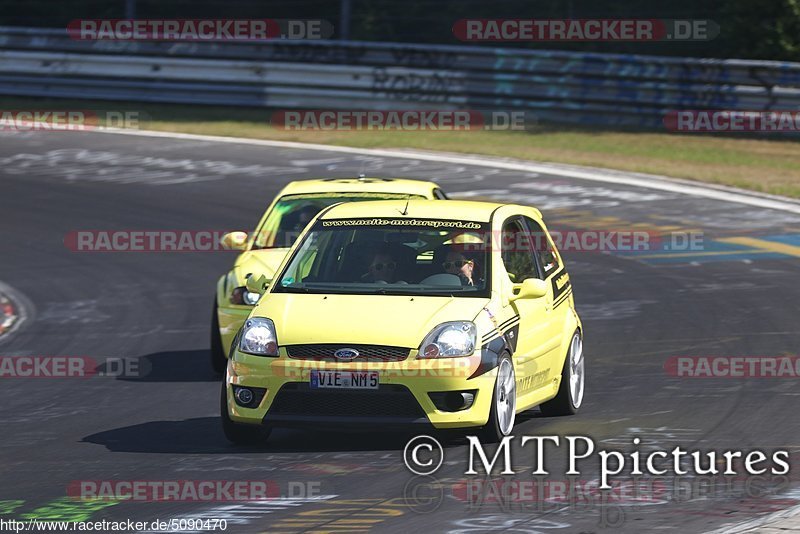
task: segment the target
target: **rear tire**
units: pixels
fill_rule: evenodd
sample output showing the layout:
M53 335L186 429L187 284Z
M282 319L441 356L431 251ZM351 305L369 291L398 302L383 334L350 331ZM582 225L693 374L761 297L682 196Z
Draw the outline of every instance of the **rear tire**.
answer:
M222 374L227 366L227 358L222 343L217 312L218 308L216 299L215 298L212 314L210 337L210 361L213 371L218 374Z
M513 429L516 411L516 390L514 369L509 354L503 353L498 362L498 370L492 397L489 420L481 430L481 436L484 442L492 443L500 441L506 436L510 434Z
M228 414L226 387L226 383L223 381L221 392L221 406L220 404L222 428L226 438L235 445L240 446L246 446L261 445L265 443L269 436L271 430L261 426L241 424L236 423L231 420Z
M584 385L585 379L582 340L580 332L576 331L572 338L564 364L559 390L555 398L540 405L541 412L546 416L564 416L576 414L582 403L584 395Z

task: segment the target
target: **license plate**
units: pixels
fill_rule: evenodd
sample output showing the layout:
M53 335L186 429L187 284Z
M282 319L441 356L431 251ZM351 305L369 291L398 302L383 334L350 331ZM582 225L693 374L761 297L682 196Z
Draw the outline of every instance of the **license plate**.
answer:
M311 389L326 388L351 389L377 389L379 381L377 371L324 371L312 370L310 376L310 385Z

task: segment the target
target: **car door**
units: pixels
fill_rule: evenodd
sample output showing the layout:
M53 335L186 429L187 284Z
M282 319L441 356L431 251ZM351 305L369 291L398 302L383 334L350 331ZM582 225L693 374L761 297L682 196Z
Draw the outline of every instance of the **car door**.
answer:
M544 386L548 378L551 364L548 357L552 349L553 340L552 311L552 290L548 287L548 294L538 299L520 299L512 301L510 305L519 318L518 332L509 332L510 336L516 335L516 348L514 352L514 360L517 382L517 394L518 408L523 408L532 403L531 399L536 390ZM517 215L509 218L503 223L501 237L501 257L506 273L512 284L519 284L527 278L541 278L540 269L534 246L530 242L530 232L522 217Z
M533 218L523 216L522 218L529 232L530 240L540 275L548 284L548 293L545 297L545 320L544 327L546 331L542 334L547 341L544 357L547 361L548 383L560 375L564 357L562 345L564 326L570 312L568 299L571 292L571 285L568 274L550 236L542 225Z

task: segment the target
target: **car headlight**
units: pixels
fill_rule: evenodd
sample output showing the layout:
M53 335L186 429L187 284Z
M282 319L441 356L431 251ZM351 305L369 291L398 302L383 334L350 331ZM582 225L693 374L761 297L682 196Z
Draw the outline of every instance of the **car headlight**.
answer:
M257 304L261 296L261 294L249 291L247 287L241 286L243 287L236 287L231 294L230 301L232 304L245 305L249 305L253 306Z
M455 321L441 324L432 330L425 338L420 346L419 357L426 358L440 358L469 356L474 353L477 340L477 330L475 324L469 321Z
M245 353L264 356L278 356L278 347L274 324L271 320L267 318L253 317L246 320L242 330L239 342L239 350Z

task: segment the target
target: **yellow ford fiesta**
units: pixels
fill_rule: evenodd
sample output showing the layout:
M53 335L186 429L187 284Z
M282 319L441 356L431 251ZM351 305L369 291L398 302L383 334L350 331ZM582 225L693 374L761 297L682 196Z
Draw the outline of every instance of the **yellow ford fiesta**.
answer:
M234 232L225 236L224 241L229 248L242 250L230 271L218 279L211 323L210 355L213 369L219 373L223 371L233 338L261 295L247 290L245 282L249 274L263 275L269 280L293 243L307 224L322 208L341 202L387 199L445 199L446 195L435 182L386 178L367 178L362 175L357 178L338 178L307 180L291 182L282 189L263 215L254 234L249 236L243 232Z
M581 321L575 311L569 275L543 223L539 210L529 207L482 202L413 200L346 203L324 208L307 227L280 266L268 289L261 278L250 277L248 288L265 293L235 337L222 388L221 413L225 435L235 443L251 443L265 438L272 427L306 425L315 427L367 424L375 428L427 424L439 429L479 427L486 439L497 439L512 432L516 413L538 406L547 415L575 414L585 395Z

